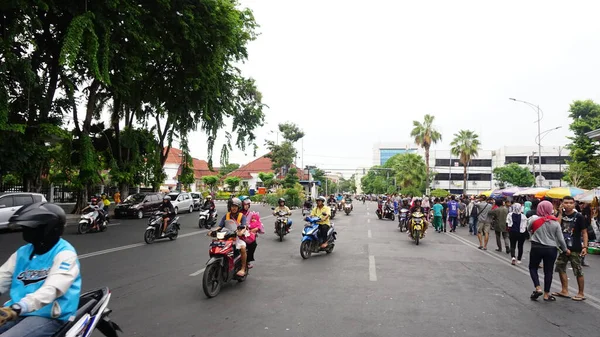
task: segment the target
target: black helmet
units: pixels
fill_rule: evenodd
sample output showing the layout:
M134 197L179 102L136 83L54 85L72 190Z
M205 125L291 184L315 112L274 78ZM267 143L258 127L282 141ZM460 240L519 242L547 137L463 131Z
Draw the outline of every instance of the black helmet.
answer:
M9 220L9 227L22 227L24 240L33 244L38 253L42 253L52 248L58 241L64 230L66 222L66 216L64 211L60 206L53 204L44 202L40 202L24 206L18 210L14 214Z

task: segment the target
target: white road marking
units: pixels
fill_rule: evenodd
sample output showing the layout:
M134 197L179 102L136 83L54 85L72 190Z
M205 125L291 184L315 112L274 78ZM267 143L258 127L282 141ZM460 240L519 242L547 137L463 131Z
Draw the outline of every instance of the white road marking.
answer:
M372 233L370 229L368 231L368 238L372 238Z
M488 251L480 250L478 249L478 245L456 234L452 233L448 233L449 236L461 242L466 245L471 247L499 261L525 275L530 276L529 270L522 266L514 266L510 265L509 260L501 258ZM583 301L596 309L600 310L600 299L590 295L586 294L586 301ZM561 287L561 282L553 278L553 284L559 288ZM576 294L579 290L569 286L569 291Z
M370 223L371 221L371 219L367 219L367 223Z
M377 281L375 258L375 257L371 255L369 257L369 277L370 281Z
M120 251L127 250L147 245L145 242L143 243L139 243L116 247L103 250L80 255L78 256L79 260L88 258L107 254ZM207 232L207 230L200 230L202 231L188 233L184 234L178 236L178 238L183 238L196 235L203 234ZM260 219L266 219L274 216L270 215Z
M189 275L189 276L193 277L197 276L201 274L205 271L205 268L203 268L199 270Z

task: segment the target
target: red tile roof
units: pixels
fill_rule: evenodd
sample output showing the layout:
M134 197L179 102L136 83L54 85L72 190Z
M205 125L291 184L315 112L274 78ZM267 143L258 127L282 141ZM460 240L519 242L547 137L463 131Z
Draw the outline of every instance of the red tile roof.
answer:
M195 179L201 179L205 176L216 175L218 174L218 170L213 167L213 171L210 171L207 161L198 159L193 157L193 166ZM182 166L183 161L183 157L181 156L183 152L179 149L175 148L171 148L167 157L165 164L169 163L172 164L178 164L179 168L177 174L179 176ZM163 151L167 151L165 147ZM178 177L173 177L171 178L175 179Z
M267 173L273 173L274 171L272 168L272 163L271 159L261 156L249 163L228 174L227 177L238 177L242 179L252 179L251 173L258 173L262 172ZM296 168L298 172L298 176L300 180L307 180L308 176L304 173L302 169L297 168L296 166L292 164L291 167Z

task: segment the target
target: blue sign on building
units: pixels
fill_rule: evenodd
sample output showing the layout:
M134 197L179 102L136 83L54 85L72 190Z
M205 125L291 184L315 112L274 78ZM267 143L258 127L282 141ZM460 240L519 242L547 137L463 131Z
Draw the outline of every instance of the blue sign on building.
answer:
M397 154L413 153L417 153L417 149L413 149L409 148L409 149L404 148L400 149L387 149L381 148L383 149L379 149L380 155L380 165L384 165L390 158Z

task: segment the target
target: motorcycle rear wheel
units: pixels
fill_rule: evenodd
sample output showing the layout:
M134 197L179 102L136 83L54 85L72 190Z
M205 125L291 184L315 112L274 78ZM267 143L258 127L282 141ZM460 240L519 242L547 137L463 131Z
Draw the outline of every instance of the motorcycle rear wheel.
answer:
M108 229L107 225L109 224L107 222L109 221L105 221L103 224L103 225L100 226L100 231L103 232L107 230Z
M177 239L178 235L178 230L175 229L173 232L174 233L170 235L169 238L172 241Z
M203 290L205 294L208 298L212 298L217 296L221 289L223 281L221 275L221 266L217 263L213 263L208 265L205 270L203 276Z
M307 259L311 257L312 252L312 248L311 246L312 242L310 241L303 241L301 244L300 249L300 253L303 259Z
M144 236L144 241L148 244L152 244L155 240L154 230L153 229L149 229L145 231Z
M206 219L199 219L198 225L200 229L201 229L205 227L205 223L207 222Z

